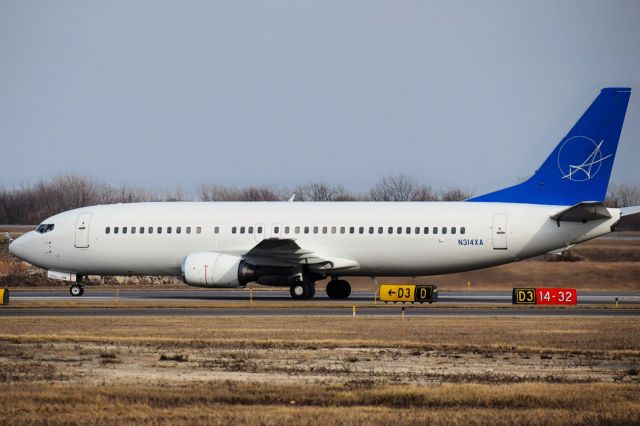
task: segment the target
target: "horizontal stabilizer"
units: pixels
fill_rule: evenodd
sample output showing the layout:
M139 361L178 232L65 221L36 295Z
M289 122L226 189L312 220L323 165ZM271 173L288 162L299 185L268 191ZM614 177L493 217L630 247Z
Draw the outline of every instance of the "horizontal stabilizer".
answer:
M600 202L582 202L558 212L551 216L552 219L560 221L581 222L612 218L607 208Z
M621 217L623 217L640 213L640 206L633 206L629 207L625 207L621 208L620 207Z

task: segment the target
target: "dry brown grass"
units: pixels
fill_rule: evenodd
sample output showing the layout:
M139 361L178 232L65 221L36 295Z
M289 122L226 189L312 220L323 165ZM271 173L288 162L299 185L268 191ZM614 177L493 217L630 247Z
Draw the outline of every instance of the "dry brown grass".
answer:
M379 386L363 388L328 386L255 384L231 382L169 388L157 386L97 386L60 384L47 386L29 385L17 387L0 384L0 404L3 408L3 423L24 425L37 423L58 424L80 423L125 424L270 424L389 424L398 423L465 424L637 424L640 420L638 386L605 384L581 385L554 385L528 384L504 386L486 385L444 385L432 387L402 386Z
M477 349L481 348L532 351L626 351L636 355L640 354L640 323L634 318L447 318L408 317L404 318L324 318L294 317L90 317L44 317L4 318L0 324L0 340L21 342L92 341L119 343L146 343L190 347L199 347L213 344L232 348L323 347L392 347L432 349Z
M238 424L388 424L392 423L479 424L637 424L640 420L640 326L634 318L349 318L279 317L248 318L228 317L64 317L4 318L0 325L0 404L3 424Z

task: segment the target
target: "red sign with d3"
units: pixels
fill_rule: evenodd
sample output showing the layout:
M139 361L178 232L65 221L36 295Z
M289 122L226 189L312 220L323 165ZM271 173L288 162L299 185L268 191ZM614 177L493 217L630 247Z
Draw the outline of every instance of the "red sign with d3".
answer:
M536 304L545 305L575 305L577 302L577 294L576 289L566 288L535 288L536 296Z
M512 299L513 304L546 305L577 305L577 294L576 289L568 288L513 288Z

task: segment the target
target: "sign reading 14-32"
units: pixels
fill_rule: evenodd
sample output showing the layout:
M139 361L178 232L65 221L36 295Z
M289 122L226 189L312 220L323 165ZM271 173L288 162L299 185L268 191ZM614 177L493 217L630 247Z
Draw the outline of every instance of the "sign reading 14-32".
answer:
M512 294L512 304L519 304L544 305L575 305L577 302L577 294L576 289L566 288L514 288Z

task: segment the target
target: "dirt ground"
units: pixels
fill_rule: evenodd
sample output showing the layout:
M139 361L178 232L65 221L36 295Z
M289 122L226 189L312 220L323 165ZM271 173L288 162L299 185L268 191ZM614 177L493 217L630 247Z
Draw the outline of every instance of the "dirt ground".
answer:
M612 318L350 318L278 317L252 318L210 317L34 318L4 318L0 326L0 403L6 424L52 423L97 423L136 424L151 423L202 424L240 422L248 424L387 424L393 422L449 424L631 424L640 422L640 327L636 319Z

